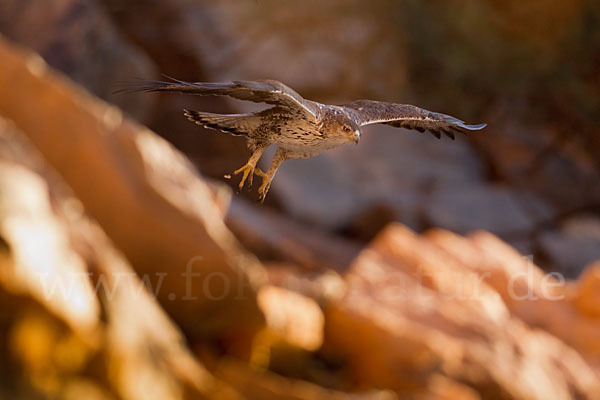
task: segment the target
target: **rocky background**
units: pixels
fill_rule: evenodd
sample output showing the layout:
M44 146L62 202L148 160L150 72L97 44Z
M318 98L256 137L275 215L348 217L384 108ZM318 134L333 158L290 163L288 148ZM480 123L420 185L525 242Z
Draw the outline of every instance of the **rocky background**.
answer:
M423 399L597 399L600 391L600 263L600 190L600 8L592 1L463 1L444 4L419 2L300 1L100 0L0 0L0 256L0 399L218 399L410 398ZM237 182L222 178L247 160L245 141L192 125L181 114L182 107L233 113L254 106L225 99L143 94L114 95L115 84L137 77L156 78L162 73L185 80L280 79L311 99L334 103L366 98L411 103L489 126L485 131L453 142L388 127L368 127L360 145L332 151L310 160L291 160L281 167L265 205L257 205L255 192L231 195Z

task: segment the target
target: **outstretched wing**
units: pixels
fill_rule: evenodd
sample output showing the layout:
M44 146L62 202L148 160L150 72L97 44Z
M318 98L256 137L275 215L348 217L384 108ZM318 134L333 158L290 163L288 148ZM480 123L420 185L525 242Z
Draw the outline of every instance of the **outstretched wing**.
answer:
M428 131L439 139L442 133L454 140L456 133L460 133L465 134L469 131L480 130L484 128L487 124L467 125L462 121L449 115L433 112L411 105L399 104L366 100L360 100L343 106L347 112L360 126L379 123L390 125L394 127L398 127L410 129L415 129L421 132Z
M187 82L168 77L171 81L140 80L122 83L120 89L115 92L155 92L159 91L198 95L223 95L242 100L275 105L280 108L293 113L301 112L313 118L317 118L317 110L313 103L305 99L292 89L280 82L275 80L239 81L217 83L205 82Z

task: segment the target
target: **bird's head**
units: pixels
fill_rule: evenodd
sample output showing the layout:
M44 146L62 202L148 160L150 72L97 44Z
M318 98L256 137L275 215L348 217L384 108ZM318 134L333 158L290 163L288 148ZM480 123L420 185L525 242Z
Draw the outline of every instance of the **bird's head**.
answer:
M337 121L338 128L337 132L341 137L349 142L352 142L358 144L361 136L361 132L360 127L356 122L348 118L342 118Z

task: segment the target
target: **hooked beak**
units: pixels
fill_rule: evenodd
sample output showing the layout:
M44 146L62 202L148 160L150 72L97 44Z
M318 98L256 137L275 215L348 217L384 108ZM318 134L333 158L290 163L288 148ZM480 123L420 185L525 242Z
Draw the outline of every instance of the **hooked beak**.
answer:
M355 144L359 145L358 144L360 140L360 135L361 137L360 131L356 130L355 132L354 130L354 140Z

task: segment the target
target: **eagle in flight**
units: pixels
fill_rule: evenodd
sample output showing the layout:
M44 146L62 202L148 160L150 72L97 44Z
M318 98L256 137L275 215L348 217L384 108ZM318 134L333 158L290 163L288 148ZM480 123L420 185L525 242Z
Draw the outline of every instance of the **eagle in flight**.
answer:
M268 104L273 106L262 111L240 114L218 114L184 109L184 114L189 120L207 128L217 129L230 134L245 137L252 154L247 163L235 171L235 175L243 173L238 189L242 190L246 181L251 186L254 173L263 179L258 190L261 202L265 199L277 170L284 161L294 158L310 158L324 151L346 144L359 142L363 126L378 123L401 128L414 129L420 132L428 131L439 139L443 134L452 139L459 133L483 129L487 124L469 125L451 116L426 110L415 106L368 100L360 100L344 105L328 105L305 99L287 85L275 80L237 81L218 83L188 82L167 78L171 81L149 81L141 80L129 83L121 92L174 92L196 95L223 95L242 100ZM265 150L272 144L277 144L277 150L266 173L255 166Z

